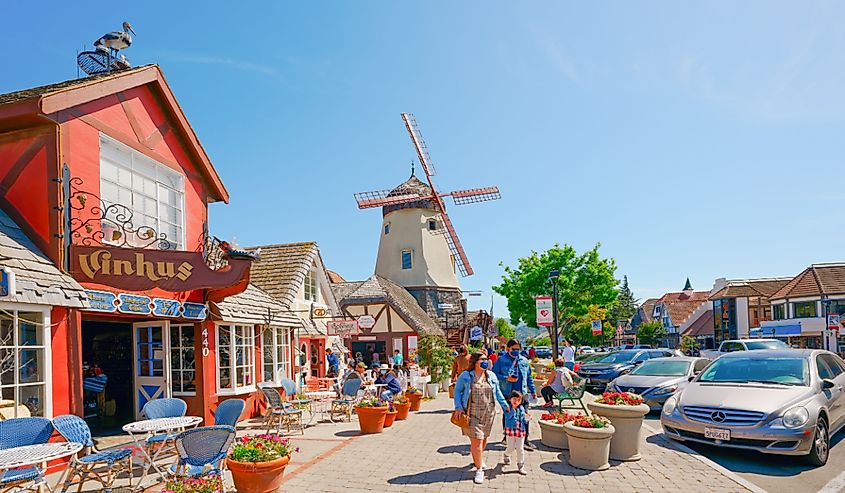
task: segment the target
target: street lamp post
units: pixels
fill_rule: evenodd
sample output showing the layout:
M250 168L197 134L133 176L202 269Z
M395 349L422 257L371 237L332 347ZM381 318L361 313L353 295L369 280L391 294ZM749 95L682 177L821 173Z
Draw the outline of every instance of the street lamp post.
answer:
M558 312L557 289L557 281L560 274L560 270L553 270L549 272L549 279L551 280L553 289L553 304L552 311L553 319L552 350L553 360L557 359L559 354L558 327Z

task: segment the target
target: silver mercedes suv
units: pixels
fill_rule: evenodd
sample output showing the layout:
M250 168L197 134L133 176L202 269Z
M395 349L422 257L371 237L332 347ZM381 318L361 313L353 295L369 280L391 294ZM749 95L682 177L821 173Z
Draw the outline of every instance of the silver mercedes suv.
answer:
M821 350L797 349L744 351L725 354L711 364L684 388L665 402L661 415L661 422L665 435L675 440L699 442L719 446L746 449L772 454L805 455L811 464L821 466L827 462L831 436L845 424L845 362L833 353Z

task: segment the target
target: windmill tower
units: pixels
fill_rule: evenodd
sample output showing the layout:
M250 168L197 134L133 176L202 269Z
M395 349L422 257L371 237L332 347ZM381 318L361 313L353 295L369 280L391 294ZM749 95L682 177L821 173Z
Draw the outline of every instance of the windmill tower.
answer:
M462 298L457 272L466 277L474 273L445 208L444 197L452 197L456 206L500 199L498 186L441 193L437 191L432 180L435 171L414 116L409 113L401 113L402 119L410 136L425 176L425 181L420 180L413 171L410 178L393 189L356 193L355 197L360 209L382 207L383 219L375 273L406 288L432 317L443 320L446 328L455 327L461 320L456 316L463 313Z

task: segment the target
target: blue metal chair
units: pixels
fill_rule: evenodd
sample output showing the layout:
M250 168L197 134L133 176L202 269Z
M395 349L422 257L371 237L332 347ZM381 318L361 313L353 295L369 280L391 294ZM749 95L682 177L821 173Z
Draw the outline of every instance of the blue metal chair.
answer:
M225 425L216 425L196 428L182 432L176 437L176 447L178 454L177 463L171 466L170 473L179 476L199 477L205 475L222 475L222 468L221 463L226 456L229 448L235 439L235 428Z
M341 398L332 401L330 411L330 416L332 417L336 414L345 415L350 422L353 408L358 399L357 395L363 383L361 379L349 379L344 383Z
M142 409L142 414L151 419L181 417L185 415L187 411L187 403L181 399L175 398L159 398L147 402ZM149 453L156 447L168 447L172 446L177 433L164 433L162 434L155 434L147 437L145 442Z
M41 417L25 417L23 418L13 418L0 421L0 449L5 449L47 443L54 430L51 420ZM32 466L0 472L0 492L17 491L26 483L33 482L33 487L43 482L43 473L39 467Z
M282 424L285 424L289 433L292 425L297 425L300 429L301 433L304 434L304 423L302 417L303 411L288 402L283 401L280 394L276 389L269 387L261 387L268 409L265 417L265 421L268 433L275 422L276 423L278 432Z
M57 431L69 442L81 443L87 450L87 454L80 457L79 454L74 455L68 467L69 469L62 489L62 493L66 492L71 485L78 484L80 489L88 479L99 482L106 493L111 493L114 480L116 475L124 471L128 472L130 489L132 485L133 474L132 469L132 449L126 448L104 451L98 451L94 445L90 429L83 419L74 415L64 415L54 418L53 424ZM107 468L105 472L94 472L95 467L106 464Z
M235 428L239 419L245 408L245 402L240 399L228 399L219 404L214 414L214 425L227 425Z
M281 385L285 393L288 402L298 407L311 404L311 399L297 399L296 396L297 392L296 383L292 380L284 377L281 381Z

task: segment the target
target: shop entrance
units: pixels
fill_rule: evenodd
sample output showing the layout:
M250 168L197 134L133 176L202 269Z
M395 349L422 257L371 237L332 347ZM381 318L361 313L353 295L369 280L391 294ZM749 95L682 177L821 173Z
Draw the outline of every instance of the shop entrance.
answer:
M82 341L84 417L96 435L123 434L121 426L135 420L133 404L133 360L132 323L89 321L83 320L81 329Z
M352 352L357 361L359 358L370 368L374 363L379 364L388 362L386 352L385 354L386 344L384 341L373 341L369 342L352 342Z

